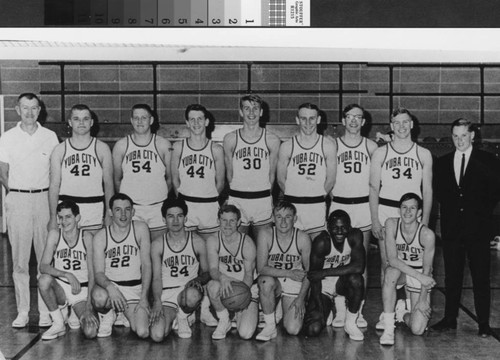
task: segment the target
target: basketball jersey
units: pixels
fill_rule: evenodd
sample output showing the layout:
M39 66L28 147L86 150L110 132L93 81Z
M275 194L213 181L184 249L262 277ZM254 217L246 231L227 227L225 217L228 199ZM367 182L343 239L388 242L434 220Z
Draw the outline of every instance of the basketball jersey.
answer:
M83 231L79 230L78 238L74 246L69 246L63 235L63 233L60 229L59 239L53 256L53 260L52 264L56 269L69 272L73 274L81 284L87 286L88 284L87 250L83 240ZM64 278L58 277L58 279L68 284L68 281Z
M413 268L418 269L422 269L423 263L424 248L420 241L420 234L423 224L419 223L413 239L409 239L405 240L404 236L401 230L401 222L398 218L396 234L396 238L395 238L398 256L398 258ZM410 240L409 242L406 240Z
M167 198L168 193L168 189L165 177L166 166L163 161L156 147L156 134L153 134L149 143L143 146L136 144L133 140L131 135L127 136L127 146L122 163L122 169L123 175L120 188L120 192L124 193L131 197L134 203L141 205L148 205L160 202Z
M170 288L184 286L191 280L198 276L199 266L199 262L195 252L192 237L192 232L188 231L187 233L187 240L183 249L176 251L170 248L167 239L167 233L163 237L162 277L163 288Z
M386 155L382 164L381 175L381 189L378 197L398 202L404 193L412 192L420 196L422 193L421 188L423 176L423 166L418 155L418 146L415 142L412 147L405 153L400 153L393 149L391 143L386 145Z
M302 261L302 257L300 252L298 248L297 239L298 229L294 228L293 232L292 239L287 249L282 249L278 241L276 228L273 226L273 234L271 247L268 253L268 266L278 269L289 270L294 270L296 269L303 270Z
M61 174L60 195L80 197L92 197L104 195L103 184L103 174L102 165L98 158L96 149L97 139L93 137L89 145L84 149L75 149L71 144L70 138L65 140L65 151L61 165Z
M219 246L219 270L221 273L236 279L242 282L245 274L244 266L243 253L242 255L244 242L246 239L246 235L240 232L240 238L238 248L234 255L227 249L225 245L220 232L218 232Z
M337 197L350 198L364 197L369 195L369 184L371 157L368 150L367 139L363 137L361 142L356 146L351 147L344 143L341 138L336 138L337 148L337 169L335 185L332 191L332 195Z
M255 143L249 143L244 140L241 135L241 130L236 130L236 143L232 158L232 164L233 176L230 185L230 189L238 191L247 191L254 192L270 190L271 186L269 179L270 169L270 152L266 140L266 130L262 129L261 137Z
M344 243L343 251L339 252L335 247L331 239L331 249L329 254L325 258L324 262L323 269L336 268L340 266L344 266L350 263L351 257L351 248L347 239L346 239ZM328 278L324 278L326 279L322 279L322 284L323 288L328 287L328 282L329 282Z
M323 148L323 136L319 135L317 141L312 147L307 149L301 146L296 135L292 139L292 151L290 160L287 169L287 174L285 186L285 195L300 197L308 197L325 196L325 191L324 186L326 178L326 160Z
M180 184L178 191L184 195L201 198L212 198L219 196L216 185L216 171L215 162L212 150L212 141L208 140L207 144L200 150L192 149L189 145L187 138L182 141L182 147L180 159L178 167L179 172Z
M110 280L122 285L138 285L141 280L141 259L140 246L136 240L134 222L132 222L127 235L122 241L116 241L113 237L110 226L106 227L105 265L105 274Z

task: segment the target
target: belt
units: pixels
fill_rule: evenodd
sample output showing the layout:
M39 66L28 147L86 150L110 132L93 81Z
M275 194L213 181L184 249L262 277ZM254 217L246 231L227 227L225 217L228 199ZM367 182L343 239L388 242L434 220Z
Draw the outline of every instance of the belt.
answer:
M234 197L248 199L253 199L264 198L270 196L271 194L270 190L266 190L254 192L247 192L230 189L229 191L229 195Z
M49 188L39 189L28 190L20 189L14 189L10 188L9 191L11 192L28 193L38 193L45 192L49 190Z
M379 204L391 207L398 208L399 208L399 201L392 200L383 198L379 198Z
M70 200L78 204L89 203L99 203L104 202L105 199L104 196L86 197L81 197L65 195L59 195L59 200L61 201L65 201Z
M288 195L284 195L284 200L292 203L301 204L310 204L321 203L325 202L325 196L305 197L297 197Z
M187 196L183 194L179 193L178 196L178 198L182 199L189 202L202 203L211 203L216 202L218 201L218 197L204 198Z
M349 198L333 196L332 201L337 203L344 204L350 204L350 205L354 204L358 204L365 203L369 202L369 198L368 196L362 197Z

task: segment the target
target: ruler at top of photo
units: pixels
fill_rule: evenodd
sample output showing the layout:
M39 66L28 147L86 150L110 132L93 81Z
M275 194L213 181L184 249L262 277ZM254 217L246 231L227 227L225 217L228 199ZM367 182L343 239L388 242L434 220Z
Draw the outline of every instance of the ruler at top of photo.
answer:
M72 0L45 0L44 11L44 22L45 26L106 27L251 27L310 27L310 0Z

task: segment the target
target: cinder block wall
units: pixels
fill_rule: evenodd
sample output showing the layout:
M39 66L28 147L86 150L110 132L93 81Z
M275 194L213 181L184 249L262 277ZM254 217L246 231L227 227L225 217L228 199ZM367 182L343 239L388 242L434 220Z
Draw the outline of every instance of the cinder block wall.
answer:
M374 126L370 136L374 136L375 130L388 130L390 107L389 96L383 95L389 92L389 68L372 64L344 64L341 72L338 64L301 64L274 63L270 64L253 64L250 73L253 93L272 90L313 91L339 89L339 76L343 77L343 90L365 90L363 94L343 94L340 104L339 94L261 94L269 106L269 122L277 124L293 124L296 108L302 102L309 101L318 104L325 114L329 124L338 125L340 107L353 102L359 103L369 111ZM198 91L210 91L231 90L246 91L249 76L246 64L200 64L173 65L167 64L158 65L157 71L158 91L189 91L195 94L163 94L158 97L158 113L161 124L182 124L185 106L191 103L203 103L214 115L217 123L238 123L238 94L197 94ZM152 91L153 75L152 67L147 65L65 65L65 91ZM480 121L480 96L427 96L418 94L413 96L393 96L393 107L404 106L413 111L421 125L419 137L432 136L438 138L447 136L449 131L446 125L458 117L467 117L474 121ZM399 67L394 63L393 78L393 92L473 93L480 91L480 69L466 66L446 67ZM20 61L0 61L0 91L5 97L6 119L9 124L18 120L14 107L18 93L29 91L37 93L61 90L61 73L58 65L42 65L37 61ZM67 95L64 118L72 104L85 102L95 111L101 123L128 123L129 110L132 105L139 102L153 103L152 95L129 94L115 95ZM485 139L500 139L499 128L500 100L498 96L486 96L484 118L486 125L482 134ZM42 98L46 106L49 122L61 122L60 96L44 94ZM484 92L500 92L500 67L484 69Z

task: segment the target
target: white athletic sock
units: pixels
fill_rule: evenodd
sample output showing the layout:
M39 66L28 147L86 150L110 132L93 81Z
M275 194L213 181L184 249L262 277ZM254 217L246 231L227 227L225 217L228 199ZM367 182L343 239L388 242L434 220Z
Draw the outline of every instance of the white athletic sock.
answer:
M271 325L275 326L276 325L275 312L271 312L273 313L263 315L264 319L266 325Z

